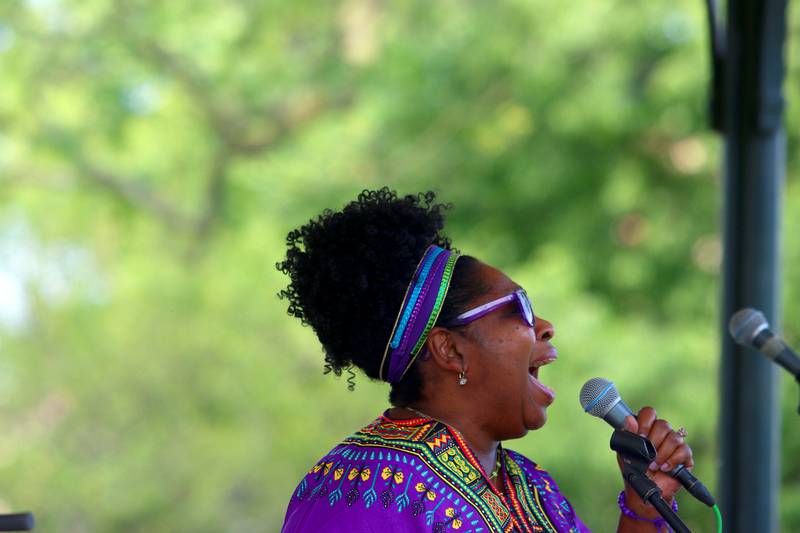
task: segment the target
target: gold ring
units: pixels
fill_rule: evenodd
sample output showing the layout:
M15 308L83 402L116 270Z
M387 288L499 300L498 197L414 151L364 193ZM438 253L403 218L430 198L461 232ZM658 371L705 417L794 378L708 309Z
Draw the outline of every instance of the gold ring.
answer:
M681 437L684 438L686 438L688 434L684 427L680 427L677 431L676 433Z

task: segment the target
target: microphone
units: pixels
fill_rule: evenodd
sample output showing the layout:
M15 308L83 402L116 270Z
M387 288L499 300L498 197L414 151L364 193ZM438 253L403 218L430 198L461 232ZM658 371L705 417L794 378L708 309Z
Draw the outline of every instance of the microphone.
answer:
M603 419L616 429L624 429L624 421L627 416L635 416L631 410L623 401L613 382L599 377L588 380L580 390L580 402L585 412ZM715 506L715 501L709 490L682 464L675 467L667 473L676 479L696 498L710 507Z
M786 344L782 338L776 335L769 329L769 325L763 313L757 310L749 308L745 308L736 312L729 321L729 333L738 344L751 347L756 349L791 373L796 379L800 380L800 357Z
M585 412L603 419L616 429L623 429L626 416L635 416L632 411L623 401L613 382L602 378L592 378L585 383L580 392L580 402Z

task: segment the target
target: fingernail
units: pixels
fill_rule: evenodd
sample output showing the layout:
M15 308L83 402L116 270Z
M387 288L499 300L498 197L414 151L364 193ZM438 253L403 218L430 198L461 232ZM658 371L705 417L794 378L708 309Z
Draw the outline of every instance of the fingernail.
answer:
M658 466L656 462L652 462L649 466L649 470L656 471L658 468Z
M670 470L671 469L669 464L667 463L663 463L660 469L660 470L664 472L666 472Z
M647 435L643 433L639 433L639 437L640 436L644 438L647 438Z

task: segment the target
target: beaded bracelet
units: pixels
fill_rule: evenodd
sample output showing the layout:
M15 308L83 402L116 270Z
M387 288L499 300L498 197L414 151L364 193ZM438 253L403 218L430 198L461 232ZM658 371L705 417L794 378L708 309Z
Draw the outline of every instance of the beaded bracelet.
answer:
M663 527L667 532L669 531L668 524L664 518L660 517L656 519L649 519L638 515L631 509L626 506L625 499L625 492L623 489L618 496L618 505L622 513L626 516L638 521L643 521L652 523L656 526L657 532L661 532ZM678 509L676 498L675 500L673 497L672 506L673 511L677 513Z

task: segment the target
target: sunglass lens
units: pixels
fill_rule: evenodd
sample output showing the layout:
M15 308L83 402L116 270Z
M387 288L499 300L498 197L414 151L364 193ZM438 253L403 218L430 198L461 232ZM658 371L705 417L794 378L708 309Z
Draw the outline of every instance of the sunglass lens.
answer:
M519 291L519 299L525 320L531 327L535 327L535 318L530 300L526 293L523 291Z

